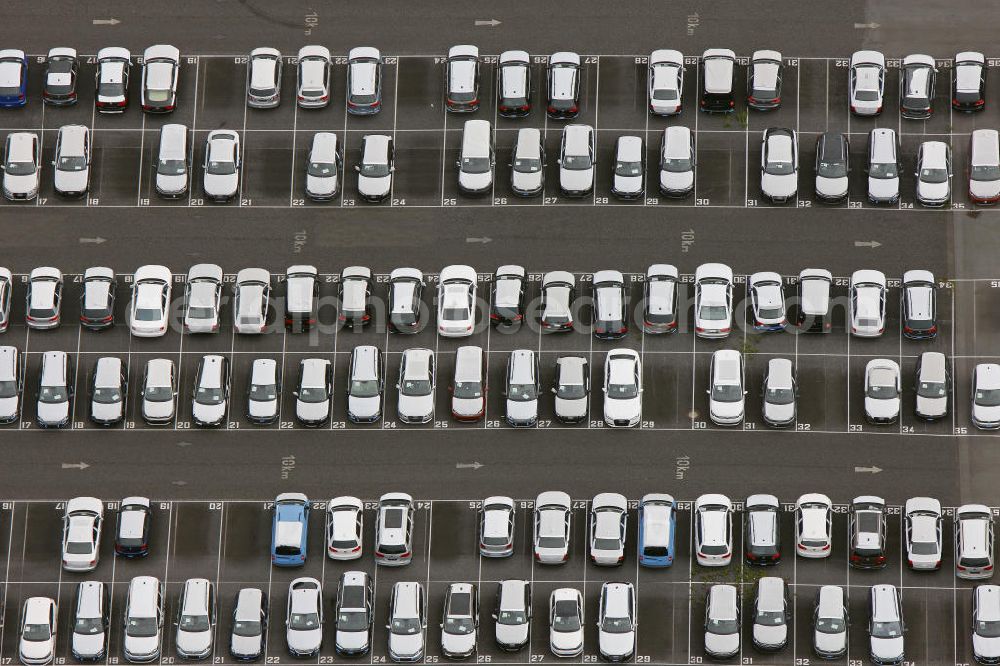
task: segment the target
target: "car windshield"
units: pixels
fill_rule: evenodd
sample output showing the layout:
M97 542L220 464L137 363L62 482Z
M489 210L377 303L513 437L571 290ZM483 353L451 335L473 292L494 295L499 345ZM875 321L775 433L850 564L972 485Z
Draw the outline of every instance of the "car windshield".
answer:
M727 306L720 306L702 305L699 310L699 318L705 320L711 320L720 321L729 319L729 312Z
M424 396L430 394L432 388L430 380L422 379L407 379L402 382L401 387L401 393L406 396Z
M144 393L144 399L151 402L162 402L171 400L173 396L172 388L164 386L147 386Z
M503 625L524 625L527 621L527 617L525 611L502 610L497 617L497 623Z
M846 629L846 624L842 618L827 618L821 617L816 620L815 627L817 631L821 633L834 634L843 633Z
M711 397L713 401L722 402L736 402L743 399L743 393L739 385L731 384L713 384Z
M251 384L249 390L249 399L253 401L271 401L276 399L277 395L277 387L273 384Z
M760 611L756 614L755 623L757 624L767 626L779 626L785 624L786 620L784 612L780 611Z
M379 382L376 380L352 380L349 393L352 397L365 398L369 398L379 396Z
M607 388L607 397L615 399L628 399L637 397L638 393L638 388L636 384L631 382L619 384L615 383L610 383Z
M692 163L690 158L664 158L662 166L663 170L672 173L685 173L691 171L692 167Z
M895 638L902 635L901 627L900 623L896 621L884 622L877 622L872 622L870 634L874 638Z
M326 387L301 387L299 390L298 401L306 403L320 403L328 400L328 396Z
M769 388L766 391L765 398L767 403L775 405L783 405L792 404L794 401L794 391L789 388Z
M18 396L18 388L16 380L6 380L4 381L0 381L0 399L5 398L12 398Z
M365 177L374 178L380 178L389 176L390 172L388 164L382 163L362 163L360 170L360 174Z
M1000 165L973 165L971 168L971 179L978 181L993 181L1000 180Z
M262 630L262 624L258 621L235 620L233 626L233 634L237 636L246 637L256 637L261 636Z
M57 170L64 171L75 172L82 171L87 168L87 162L85 157L81 156L60 156L57 166Z
M948 181L948 170L941 168L922 168L920 172L920 180L927 183L943 183Z
M456 382L453 391L453 395L455 398L466 399L474 399L483 397L481 382Z
M875 399L893 399L899 396L896 386L894 384L888 385L879 385L873 384L868 386L867 397Z
M557 388L556 396L559 398L568 400L586 398L586 390L584 384L560 384Z
M993 621L978 621L976 624L975 633L979 636L985 638L996 638L1000 637L1000 621L995 620Z
M68 554L75 554L79 555L92 553L94 549L93 544L89 542L75 541L68 541L65 546L65 552Z
M919 382L917 390L918 397L933 398L945 397L947 392L946 385L940 382Z
M975 403L980 406L991 407L1000 406L1000 389L977 389L975 395Z
M462 159L461 170L466 173L475 174L489 173L491 169L492 165L490 158L482 157L466 157Z
M185 160L171 159L162 159L158 161L157 173L161 175L170 176L182 175L186 173L187 169L187 164Z
M600 551L616 551L622 548L621 543L618 539L610 538L595 538L593 546L594 549Z
M391 624L391 633L399 635L411 635L419 633L422 628L420 621L416 618L393 618Z
M73 633L84 635L95 635L103 633L104 630L102 617L92 618L78 617L75 622L74 626Z
M120 390L114 387L106 387L104 388L95 388L93 394L92 398L95 403L104 404L115 404L122 401L122 396Z
M564 155L561 166L565 169L570 170L586 170L592 168L592 161L590 155Z
M144 637L154 637L158 635L159 631L159 626L157 618L153 617L128 617L126 627L126 636L141 638Z
M555 613L552 624L552 630L559 632L574 632L581 629L581 622L574 602L570 601L557 601L555 605Z
M536 173L541 171L542 164L540 159L532 158L520 158L515 159L513 168L515 172L522 173Z
M781 160L769 160L766 163L764 171L770 175L790 175L794 173L794 168L791 161Z
M225 160L210 160L206 170L208 174L215 175L231 175L236 173L236 163L231 159L227 159Z
M847 166L845 162L837 161L830 162L824 161L820 161L817 171L818 176L829 178L839 178L847 176Z
M734 619L716 619L710 618L706 623L706 630L710 633L720 635L729 635L738 633L739 629L739 623Z
M291 613L288 622L289 629L302 631L306 631L319 628L319 615L316 613Z
M337 165L329 162L310 162L307 168L307 175L315 177L331 177L337 175Z
M445 620L443 630L447 633L463 635L470 634L474 631L475 627L472 618L466 617L454 618L456 617L447 617Z
M509 384L507 395L508 400L525 402L537 399L537 391L534 384Z
M627 633L632 631L632 624L630 618L626 617L605 617L601 625L601 630L606 633Z
M336 626L339 631L344 631L353 632L366 630L368 626L368 616L366 612L362 611L341 611L338 615Z
M185 615L180 615L179 628L181 630L191 632L203 632L210 630L210 623L208 615Z
M879 100L879 92L876 90L869 90L857 89L855 92L855 98L857 101L872 102Z
M68 393L66 387L60 386L42 386L40 388L38 400L43 403L62 403L68 401Z
M7 175L16 176L27 176L32 175L36 172L36 168L34 162L6 162L5 169Z
M155 308L135 308L133 319L136 321L147 322L152 322L159 321L163 316L162 310Z
M23 640L30 641L47 641L51 636L51 632L48 624L25 624L21 636Z
M222 388L208 388L199 386L196 391L195 399L199 404L210 405L217 405L222 403L224 394Z
M616 161L615 171L615 175L625 177L636 177L642 175L642 162L636 162Z
M869 167L869 177L879 179L892 179L898 177L898 171L896 163L886 163L872 162Z

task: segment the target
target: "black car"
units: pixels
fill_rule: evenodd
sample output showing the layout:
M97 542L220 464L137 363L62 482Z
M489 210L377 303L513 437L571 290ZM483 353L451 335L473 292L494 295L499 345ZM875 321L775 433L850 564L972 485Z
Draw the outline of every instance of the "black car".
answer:
M389 283L389 331L395 333L411 334L419 332L422 327L422 318L425 308L422 300L423 282L423 276L420 271L410 268L401 268L391 271Z
M593 335L600 339L613 340L622 338L628 333L627 300L623 276L620 272L612 270L605 270L594 273L592 319Z
M782 63L782 58L780 52L769 50L759 50L754 53L749 67L747 102L748 106L756 110L770 110L779 108L781 103Z
M114 311L116 287L116 280L112 269L103 267L93 267L86 270L83 277L83 290L80 303L80 325L91 330L102 330L112 327L114 323Z
M514 265L506 265L498 268L494 280L491 304L490 320L493 325L508 327L518 325L523 321L524 317L526 294L525 282L526 274L523 267Z
M938 330L936 323L936 287L933 274L923 270L910 270L905 273L903 279L903 336L912 339L930 339L937 336Z
M43 89L43 99L44 103L56 106L65 106L74 104L78 101L76 88L79 66L75 49L69 48L54 48L49 51L46 61L46 68L45 81Z
M957 54L955 58L952 75L952 105L955 110L966 112L982 111L985 107L985 93L987 68L985 59L982 53L974 52L963 52Z
M781 510L776 498L768 495L754 495L749 497L745 508L746 518L744 525L744 553L747 564L762 566L772 566L778 564L781 558L780 545L780 532Z
M928 119L932 114L932 105L934 97L936 78L936 67L933 59L925 55L910 55L903 59L900 77L900 108L902 117L910 119Z
M152 519L150 501L143 497L128 497L123 500L118 511L115 538L115 554L127 558L145 557L149 553Z
M571 119L576 117L579 112L581 69L580 58L578 54L570 52L560 52L554 54L550 57L547 71L547 113L550 118L557 119Z

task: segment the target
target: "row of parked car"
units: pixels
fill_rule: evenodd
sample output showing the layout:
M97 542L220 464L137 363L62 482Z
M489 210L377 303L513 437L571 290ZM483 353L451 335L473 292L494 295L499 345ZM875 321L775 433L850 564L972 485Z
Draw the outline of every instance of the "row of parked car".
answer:
M523 325L529 316L528 278L541 280L541 300L531 304L543 332L566 333L585 325L579 318L584 304L581 292L590 291L590 329L597 339L614 340L626 337L630 327L629 282L643 282L641 332L653 335L675 332L688 304L685 283L674 265L653 263L643 276L627 280L620 270L602 270L580 277L561 269L531 276L522 265L505 265L481 279L492 283L488 304L490 324L506 329ZM338 326L361 328L371 325L381 313L391 333L415 334L425 329L430 312L422 297L427 283L436 284L437 333L444 337L470 337L475 331L480 276L471 265L449 265L436 276L426 276L416 268L395 268L388 276L388 301L384 314L374 304L376 285L383 281L366 266L350 266L325 281L337 283L337 301L320 303L320 275L314 265L292 265L277 280L284 283L284 327L294 332L309 330L317 324L320 305L336 306ZM737 277L727 264L699 264L694 275L694 332L699 338L720 339L730 336L734 326L735 289L746 282L748 326L760 333L793 330L822 333L831 332L834 278L828 270L811 268L801 271L796 281L769 270ZM934 338L938 333L936 294L939 286L930 270L907 270L900 281L889 281L881 270L855 270L849 281L848 323L851 336L879 338L885 331L889 285L902 288L902 336L916 340ZM144 265L133 272L127 323L134 337L161 337L171 324L173 274L165 265ZM182 306L184 331L193 334L211 334L220 331L224 286L229 281L218 264L196 264L187 272ZM234 331L246 335L265 333L273 314L272 274L264 268L244 268L234 276L232 298ZM34 331L57 328L62 320L64 274L56 267L37 267L28 274L24 323ZM90 267L83 272L79 323L92 331L113 327L117 284L115 271L108 267ZM11 320L13 276L9 269L0 268L0 332L7 330ZM796 293L791 304L785 293L785 282L795 283Z

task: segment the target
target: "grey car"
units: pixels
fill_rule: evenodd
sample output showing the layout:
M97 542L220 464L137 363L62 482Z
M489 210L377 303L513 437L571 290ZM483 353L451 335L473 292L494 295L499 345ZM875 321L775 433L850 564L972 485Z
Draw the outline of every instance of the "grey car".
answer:
M41 368L39 375L38 395L36 407L36 421L39 427L46 428L52 427L59 428L68 426L71 418L72 402L75 384L73 366L67 353L62 351L43 352Z

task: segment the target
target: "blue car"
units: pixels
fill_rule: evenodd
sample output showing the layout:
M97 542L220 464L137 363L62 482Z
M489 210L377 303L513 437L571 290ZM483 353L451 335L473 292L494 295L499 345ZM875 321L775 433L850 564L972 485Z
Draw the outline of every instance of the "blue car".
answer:
M651 493L644 496L639 505L639 515L638 558L639 564L649 567L668 567L673 564L675 552L674 546L676 527L676 506L671 494Z
M0 51L0 108L10 108L21 107L26 104L27 60L24 51L17 49L5 49Z
M311 503L303 493L282 493L275 498L272 531L271 554L272 563L276 566L290 567L305 565L307 549L308 521Z

